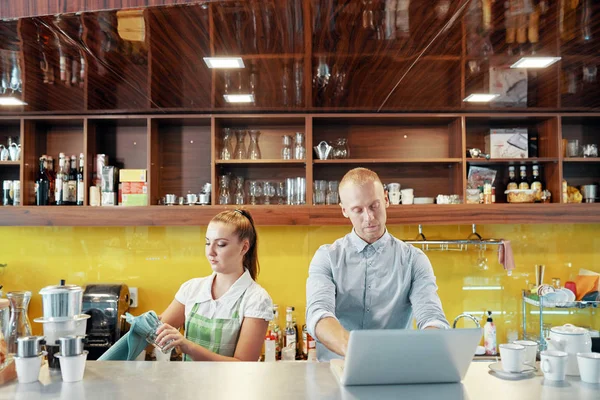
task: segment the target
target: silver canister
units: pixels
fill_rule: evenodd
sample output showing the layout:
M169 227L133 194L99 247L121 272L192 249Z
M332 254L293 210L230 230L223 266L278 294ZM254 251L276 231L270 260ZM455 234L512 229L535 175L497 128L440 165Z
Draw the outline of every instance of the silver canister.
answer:
M44 318L72 318L81 315L83 290L80 286L74 285L65 285L63 279L59 285L49 286L45 287L39 292L42 297L43 314Z
M582 196L585 202L588 203L594 203L596 198L597 198L597 190L598 186L596 185L582 185L581 188Z
M41 350L41 346L44 336L26 336L17 338L17 357L25 358L36 357L40 354Z
M68 335L70 336L60 337L58 340L60 348L60 356L64 357L68 357L75 356L82 354L84 350L84 337L82 336Z

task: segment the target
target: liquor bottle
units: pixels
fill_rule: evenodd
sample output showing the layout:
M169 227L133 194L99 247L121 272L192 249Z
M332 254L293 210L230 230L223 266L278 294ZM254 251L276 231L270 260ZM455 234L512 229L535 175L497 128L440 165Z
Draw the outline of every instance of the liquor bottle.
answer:
M65 200L68 198L64 192L68 189L68 176L65 172L65 158L64 153L59 153L59 164L55 182L55 197L56 205L65 205Z
M540 202L542 201L542 197L543 185L540 175L539 166L534 164L532 168L533 172L533 177L531 187L535 192L535 200L536 202Z
M80 152L79 159L79 168L77 174L77 196L76 204L81 207L84 203L84 195L85 191L84 182L84 154Z
M312 336L308 333L306 324L304 324L302 328L302 336L303 340L302 345L302 356L304 360L308 360L313 354L314 350L316 350L316 343Z
M70 158L70 167L68 170L68 197L67 197L69 205L76 205L77 201L77 175L76 162L76 158L73 154Z
M277 338L276 345L276 359L279 360L281 359L281 350L283 346L283 333L280 327L279 320L278 304L274 304L273 309L274 311L273 328Z
M264 351L264 362L272 362L276 361L276 352L278 337L277 332L275 332L275 318L269 322L268 329L265 336ZM273 314L275 315L275 310L273 310Z
M507 190L516 190L518 189L518 185L516 180L515 167L513 166L509 166L509 181L507 186Z
M288 306L286 309L286 316L285 339L285 348L294 348L294 360L296 355L297 349L297 331L293 321L293 315L294 307Z
M519 190L525 190L529 189L529 183L527 179L526 168L526 166L521 166L520 169Z
M56 176L54 168L54 161L52 156L46 156L47 162L46 174L49 180L49 188L48 205L55 205L55 180Z
M35 184L36 205L48 205L48 201L49 181L46 173L47 163L45 156L41 156L39 160L39 174L38 179Z

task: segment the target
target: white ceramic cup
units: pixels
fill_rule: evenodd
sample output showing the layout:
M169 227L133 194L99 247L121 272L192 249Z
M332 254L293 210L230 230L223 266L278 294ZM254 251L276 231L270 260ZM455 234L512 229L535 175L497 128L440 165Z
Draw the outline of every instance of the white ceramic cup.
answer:
M42 362L42 355L32 357L14 357L18 381L20 383L32 383L38 381L39 374Z
M62 378L64 382L77 382L82 380L84 375L86 362L88 351L84 351L82 354L74 356L60 356L60 354L54 355L59 358L60 362L61 372Z
M600 383L600 353L577 353L577 360L580 373L581 380L584 382L596 384Z
M525 347L525 351L524 364L532 366L535 366L538 344L537 342L529 340L517 340L512 342L515 344L520 345Z
M396 191L394 192L390 191L389 193L388 191L390 203L393 205L400 205L401 195L400 191Z
M515 344L500 344L499 346L503 370L507 372L512 372L517 373L523 371L523 364L525 357L525 347L521 345Z
M403 189L401 190L402 204L405 205L409 204L413 204L414 196L414 190L409 188L410 189Z
M564 381L566 374L566 370L568 355L566 352L560 351L542 351L540 354L541 362L540 364L542 372L544 373L544 378L550 381Z

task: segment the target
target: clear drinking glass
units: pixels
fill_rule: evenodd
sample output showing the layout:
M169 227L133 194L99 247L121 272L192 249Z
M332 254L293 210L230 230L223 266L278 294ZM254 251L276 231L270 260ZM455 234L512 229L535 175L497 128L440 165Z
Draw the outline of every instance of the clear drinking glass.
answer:
M246 131L244 130L237 130L235 131L236 139L236 145L234 153L234 159L246 159L247 157L247 152L245 146L245 141Z
M15 291L13 292L8 292L7 297L10 302L10 315L7 339L8 353L17 353L17 338L32 335L31 326L28 316L28 308L31 297L31 291Z
M250 130L249 133L250 138L250 142L248 150L248 158L252 160L257 160L261 159L261 153L260 148L258 142L261 132L258 130Z
M306 153L306 151L304 141L304 134L300 132L296 132L295 137L294 155L294 159L298 160L302 160L305 159Z
M163 324L160 320L158 322L153 328L147 335L145 339L149 344L151 344L165 354L169 353L172 349L169 348L170 343L174 342L173 341L173 340L168 341L163 347L160 346L156 340L158 336L155 331ZM170 350L166 350L168 347L169 349Z
M286 135L282 136L282 141L281 158L284 160L291 160L293 155L292 150L292 137L289 135Z
M316 205L323 205L326 203L327 185L327 181L323 180L316 180L315 179L314 184L313 203Z
M330 181L327 183L326 204L329 205L335 205L339 204L339 199L338 190L339 182L337 181Z

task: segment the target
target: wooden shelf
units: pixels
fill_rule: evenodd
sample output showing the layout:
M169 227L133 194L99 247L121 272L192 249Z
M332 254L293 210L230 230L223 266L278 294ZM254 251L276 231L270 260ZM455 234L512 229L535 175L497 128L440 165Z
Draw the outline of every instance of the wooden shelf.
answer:
M568 163L600 163L600 157L591 157L585 158L581 157L575 158L571 158L565 157L564 159L563 157L563 162Z
M234 164L238 165L243 164L241 165L247 164L251 165L270 164L305 164L307 160L293 160L271 159L249 160L243 159L245 160L216 160L215 163L219 165L227 165Z
M463 160L460 158L426 158L404 159L393 158L377 159L364 159L341 159L323 160L319 160L315 159L314 162L316 164L354 164L377 163L383 163L387 164L392 163L459 163Z
M191 226L207 225L212 218L222 210L235 208L235 206L158 206L136 207L93 207L22 206L18 207L0 207L0 226ZM556 204L434 205L421 205L389 206L387 213L388 225L424 224L432 225L501 224L516 223L521 224L572 223L600 223L600 203L586 204ZM322 226L337 225L350 227L349 221L343 217L338 206L252 206L246 205L242 208L250 210L258 226L291 225L303 225Z
M542 157L540 158L514 159L512 158L490 159L491 160L481 159L477 159L467 158L467 162L470 164L494 164L503 163L516 164L545 163L558 162L558 158L548 157Z
M0 166L20 166L20 161L0 161Z

